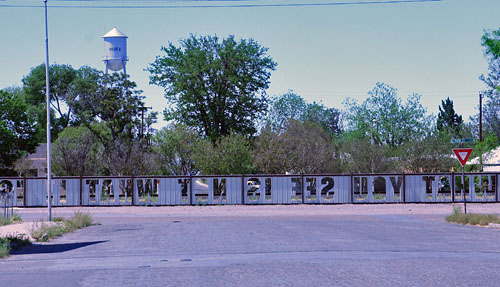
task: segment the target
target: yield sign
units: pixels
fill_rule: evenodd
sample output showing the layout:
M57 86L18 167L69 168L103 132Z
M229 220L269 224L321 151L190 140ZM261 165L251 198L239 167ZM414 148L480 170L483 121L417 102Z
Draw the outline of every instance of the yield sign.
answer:
M473 150L473 148L455 148L457 149L453 149L453 151L457 158L460 162L463 167L465 166L467 161L471 154Z

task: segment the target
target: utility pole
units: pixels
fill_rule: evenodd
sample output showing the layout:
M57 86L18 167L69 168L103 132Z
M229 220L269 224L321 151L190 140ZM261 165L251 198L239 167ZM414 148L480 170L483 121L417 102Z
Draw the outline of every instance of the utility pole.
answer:
M483 96L480 92L479 94L479 140L481 143L483 139L482 134L482 100Z
M47 188L48 210L48 221L52 221L51 203L52 199L51 190L51 138L50 107L50 98L49 61L48 33L47 12L47 0L44 0L45 14L45 29L46 35L45 39L46 49L46 113L47 113L46 117L47 125L46 127L47 131L46 135L47 139L47 159L46 157L47 165L47 182L46 186Z
M479 142L481 142L483 141L482 132L482 100L483 96L482 93L479 93ZM482 151L480 151L480 170L482 173L483 169L483 164Z

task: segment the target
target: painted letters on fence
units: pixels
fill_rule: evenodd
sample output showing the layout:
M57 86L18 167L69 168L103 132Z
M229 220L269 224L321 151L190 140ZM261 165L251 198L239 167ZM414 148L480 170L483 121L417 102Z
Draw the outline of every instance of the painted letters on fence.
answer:
M461 202L465 196L469 202L498 202L498 174L486 173L474 173L466 174L464 184L461 176L453 173L443 174L399 174L387 175L367 174L345 175L286 175L202 176L168 177L164 176L126 177L54 177L52 185L53 206L105 206L128 205L214 205L239 204L331 204L354 203L408 203L431 202ZM46 178L0 178L1 191L9 191L10 200L13 206L47 206Z

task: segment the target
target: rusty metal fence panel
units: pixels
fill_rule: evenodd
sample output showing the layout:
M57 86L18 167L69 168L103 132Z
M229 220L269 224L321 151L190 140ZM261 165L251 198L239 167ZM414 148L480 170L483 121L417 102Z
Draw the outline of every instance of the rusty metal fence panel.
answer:
M204 205L245 204L301 204L386 203L434 203L463 202L464 195L468 202L498 202L498 173L467 173L463 185L461 174L451 173L430 173L428 174L383 174L327 175L252 175L230 176L186 176L182 177L162 176L118 177L54 177L52 184L52 201L54 206L108 206L131 205ZM0 182L12 187L12 205L33 207L38 206L47 206L46 178L0 178Z

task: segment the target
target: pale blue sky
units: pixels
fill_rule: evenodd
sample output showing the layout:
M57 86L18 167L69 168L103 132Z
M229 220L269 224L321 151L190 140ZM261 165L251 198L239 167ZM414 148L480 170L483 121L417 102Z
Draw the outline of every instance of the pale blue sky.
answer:
M127 72L144 92L146 104L161 112L167 104L162 89L148 84L149 74L144 70L160 52L160 47L170 41L175 43L192 33L200 35L213 34L223 37L233 33L237 38L253 38L262 45L269 48L269 53L278 64L277 69L272 74L268 95L282 94L290 88L309 101L321 101L329 107L343 108L342 103L347 96L363 101L378 80L384 82L398 89L403 98L414 92L422 94L422 102L429 112L436 114L441 100L450 97L455 103L456 111L467 118L477 112L478 92L485 88L478 76L488 71L480 41L484 29L498 29L500 25L500 0L445 0L440 2L394 4L291 7L156 9L99 9L49 8L49 42L51 63L70 64L76 68L86 64L103 70L103 41L101 36L115 26L128 36L128 57ZM42 8L0 8L0 88L21 84L22 77L45 60L44 39L44 13ZM231 2L200 1L195 4L214 5L232 3L314 3L337 2L333 0L287 1L255 0ZM0 0L0 4L21 4L42 5L43 1L25 0ZM185 1L180 0L164 5L183 5ZM49 5L61 5L61 1L49 1ZM108 5L127 2L123 1L107 1Z

